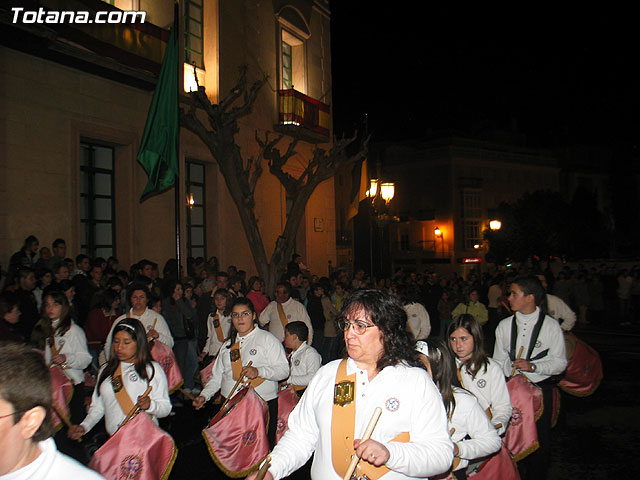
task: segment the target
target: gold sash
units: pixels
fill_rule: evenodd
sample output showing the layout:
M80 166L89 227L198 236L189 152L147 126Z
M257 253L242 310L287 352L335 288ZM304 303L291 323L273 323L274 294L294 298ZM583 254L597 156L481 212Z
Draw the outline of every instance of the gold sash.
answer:
M355 452L353 447L355 423L356 374L346 375L347 360L343 359L340 364L336 376L332 417L332 458L333 468L339 476L343 478L351 461L351 457ZM358 464L355 474L358 477L365 475L372 480L376 480L390 471L386 466L376 467L362 459ZM407 442L411 441L409 432L402 432L390 441Z
M121 363L119 362L118 366L112 377L111 383L115 394L116 399L124 415L126 415L131 412L135 405L131 399L124 386L122 376Z
M225 341L224 335L223 333L219 315L217 312L215 316L213 319L213 325L218 339L221 343Z
M277 303L277 309L280 320L283 328L283 333L285 330L285 326L289 323L281 303Z
M241 373L243 367L242 360L240 353L239 343L237 342L230 348L230 355L232 370L233 379L237 381L240 377ZM266 380L257 376L255 379L250 380L250 384L254 389Z

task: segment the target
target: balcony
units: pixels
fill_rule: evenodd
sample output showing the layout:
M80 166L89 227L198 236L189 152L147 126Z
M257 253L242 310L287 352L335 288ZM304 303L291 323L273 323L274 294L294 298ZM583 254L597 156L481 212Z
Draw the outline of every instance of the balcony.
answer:
M329 141L330 135L330 107L323 103L299 92L292 89L278 91L279 103L279 122L275 129L280 132L291 136L298 137L311 143L325 143Z

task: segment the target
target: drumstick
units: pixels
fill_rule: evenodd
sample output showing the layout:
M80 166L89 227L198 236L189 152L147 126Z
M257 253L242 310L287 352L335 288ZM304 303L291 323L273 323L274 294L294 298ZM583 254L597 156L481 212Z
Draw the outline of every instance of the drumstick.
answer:
M73 426L69 420L62 413L60 408L54 400L52 403L52 408L56 414L65 424L69 430L73 427ZM75 441L82 442L82 438L81 437Z
M186 397L190 400L195 402L196 398L188 392L182 388L177 389Z
M524 345L520 347L518 354L517 359L520 359L522 355L524 349ZM513 377L517 369L515 366L514 366L511 372L510 377Z
M120 428L124 426L139 410L139 406L137 402L131 410L130 410L125 419L120 426ZM152 389L152 388L150 385L141 397L147 397Z
M264 460L264 461L255 478L255 480L263 480L267 472L270 465L271 456L267 456Z
M151 332L151 330L155 330L155 327L157 322L157 318L155 318L150 330ZM151 340L148 341L152 341L154 340L152 337Z
M373 431L382 412L382 408L378 407L377 406L364 433L361 439L361 443L369 439ZM351 480L352 475L355 470L360 459L355 453L352 457L351 462L342 480Z
M233 396L233 395L238 387L242 381L244 377L244 375L240 375L239 379L238 379L230 393L223 404L220 409L220 411L224 411L224 409L226 405ZM251 361L245 366L248 367L252 365L252 361Z

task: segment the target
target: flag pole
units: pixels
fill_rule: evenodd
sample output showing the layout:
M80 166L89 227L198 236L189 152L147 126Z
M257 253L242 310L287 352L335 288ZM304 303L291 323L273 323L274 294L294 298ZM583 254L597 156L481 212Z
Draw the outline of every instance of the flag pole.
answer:
M175 201L175 234L176 238L175 242L176 254L176 280L181 282L181 254L180 211L181 207L180 182L180 126L178 121L178 136L177 149L178 167L176 173L174 203ZM178 77L177 82L178 90L177 94L179 103L180 96L183 90L183 75L181 75L181 60L184 54L183 35L181 35L181 31L183 23L181 13L180 2L176 0L174 4L174 19L178 20L173 22L176 27L176 31L178 50L177 60L178 64L177 73Z

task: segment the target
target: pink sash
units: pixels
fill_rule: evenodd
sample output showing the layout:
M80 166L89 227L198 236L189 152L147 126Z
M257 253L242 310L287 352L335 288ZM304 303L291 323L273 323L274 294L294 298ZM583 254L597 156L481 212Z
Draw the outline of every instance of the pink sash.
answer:
M513 408L512 415L503 442L506 447L513 455L513 459L517 462L528 456L539 448L536 422L542 414L543 398L541 389L529 381L524 375L518 374L508 381L507 384Z
M278 415L276 431L276 444L288 429L288 417L299 401L299 397L295 392L291 385L290 385L279 392L278 399Z
M573 354L568 359L568 364L563 379L559 382L559 386L564 391L572 395L582 397L591 395L598 387L603 377L603 373L602 364L598 353L584 342L570 333L565 333L565 340L574 344Z
M165 344L155 339L151 351L151 355L153 359L161 365L166 375L170 394L174 392L183 385L184 381L172 349Z
M98 472L108 480L132 479L139 480L164 480L168 478L176 458L177 451L172 437L162 430L145 414L138 414L117 431L105 444L96 451L89 464L90 468Z
M58 412L64 416L66 420L70 420L70 416L69 403L73 395L74 391L73 385L69 379L64 373L61 367L57 365L53 365L50 369L52 384L52 400L56 408L53 408L51 413L55 431L58 431L63 425L63 420L58 416Z
M266 433L266 427L268 423L268 409L267 405L252 388L245 387L232 397L224 408L220 410L202 433L212 459L221 470L228 476L235 478L245 477L256 468L269 451L269 446Z

